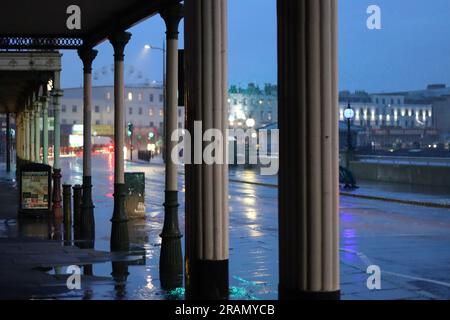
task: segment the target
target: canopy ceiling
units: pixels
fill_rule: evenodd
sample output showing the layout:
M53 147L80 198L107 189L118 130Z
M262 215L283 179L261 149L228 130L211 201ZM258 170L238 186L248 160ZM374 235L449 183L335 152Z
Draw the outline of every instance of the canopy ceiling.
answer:
M112 32L125 30L142 20L157 13L161 5L171 2L179 2L179 0L14 0L12 1L1 1L0 6L0 49L11 48L33 48L62 49L75 49L81 45L94 46L106 39ZM70 15L67 12L67 8L72 5L77 5L81 10L81 30L69 30L65 24Z

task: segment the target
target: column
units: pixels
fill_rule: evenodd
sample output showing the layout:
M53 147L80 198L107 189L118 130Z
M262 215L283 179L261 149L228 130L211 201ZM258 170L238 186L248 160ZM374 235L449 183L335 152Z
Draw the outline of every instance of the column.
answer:
M166 65L167 74L166 79L166 90L165 99L166 103L165 114L165 158L165 200L164 205L165 211L164 224L161 236L162 239L160 261L160 276L163 289L172 289L182 285L183 263L181 244L181 233L179 229L178 218L178 167L171 157L171 153L177 142L171 140L171 133L178 129L178 27L182 17L182 5L178 3L173 5L163 7L160 12L161 16L164 20L166 25L167 54Z
M60 152L60 111L61 113L60 104L60 100L63 95L63 92L60 88L60 72L56 71L54 77L54 88L52 91L54 114L54 152L53 175L53 193L52 197L53 205L52 211L53 209L54 218L60 220L63 218L62 207L61 203L62 199L61 192L61 181Z
M34 149L36 137L35 123L35 118L36 116L34 108L33 110L33 105L31 102L30 107L30 111L29 113L30 117L29 126L30 142L29 146L30 158L31 163L36 161L35 155L35 149Z
M49 100L48 93L41 98L42 107L43 121L43 156L42 163L44 164L48 164L48 112L48 104Z
M23 128L24 134L24 140L23 147L24 159L22 160L29 160L29 137L30 139L29 132L29 111L25 108L23 112L24 118Z
M338 164L338 119L337 0L306 0L302 1L278 0L278 70L279 104L280 154L279 188L279 299L340 299L339 271L339 194L338 183L339 173Z
M219 163L207 164L194 154L202 152L209 144L205 143L191 147L192 162L195 159L203 164L186 164L186 298L191 299L227 299L229 292L228 265L229 254L228 223L228 165ZM185 0L185 40L187 88L186 96L187 128L190 133L194 134L194 121L202 121L202 133L211 128L218 129L224 136L216 149L216 154L226 164L227 146L226 128L228 123L227 82L227 0Z
M21 151L21 144L22 134L21 130L22 126L22 116L21 112L17 112L15 115L16 131L16 158L21 158L22 158ZM16 166L18 166L18 162L20 162L16 160Z
M40 148L41 142L40 144L41 137L40 122L41 116L40 118L41 104L38 98L34 103L35 111L35 122L34 126L35 130L35 142L34 149L35 159L36 163L37 163L41 162L40 155Z
M11 170L11 137L10 118L10 113L7 113L6 116L6 171L9 173Z
M82 210L80 227L82 239L92 241L95 239L95 234L94 207L92 199L92 182L91 161L92 139L91 124L92 126L92 63L97 55L98 51L90 48L83 48L78 51L79 56L83 63L84 85L84 93L83 124L83 189Z
M110 41L114 49L114 130L115 148L114 152L115 156L114 181L114 207L113 216L111 220L112 224L111 239L111 251L129 251L128 222L124 207L125 197L124 164L124 153L123 155L125 127L124 114L124 50L132 35L127 32L118 32L110 37Z

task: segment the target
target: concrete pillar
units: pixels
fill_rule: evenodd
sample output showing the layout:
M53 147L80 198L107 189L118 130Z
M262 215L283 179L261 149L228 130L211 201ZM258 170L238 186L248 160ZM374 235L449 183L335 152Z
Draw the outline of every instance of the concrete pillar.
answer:
M9 173L11 170L11 134L10 117L10 113L7 113L6 116L6 171Z
M29 137L30 139L29 132L29 112L26 108L23 113L24 117L23 130L24 133L23 146L24 160L29 160Z
M22 158L21 155L21 147L22 131L21 133L22 127L22 114L23 113L19 112L15 114L16 132L16 136L15 140L16 146L16 158ZM18 162L16 159L16 166Z
M337 0L306 0L302 1L278 0L277 4L278 22L278 63L280 154L279 190L279 299L340 299L339 271L339 218L338 119Z
M83 190L82 209L80 230L82 239L92 242L95 238L95 234L94 207L92 199L92 183L91 162L92 140L92 63L97 55L98 51L90 48L83 48L78 51L79 56L83 63L84 85L84 93L83 124Z
M40 124L41 118L41 106L40 99L37 99L34 104L35 112L35 122L34 126L35 130L35 143L34 148L35 160L36 164L41 162L40 155L40 150L41 142L40 144L41 136Z
M197 147L202 151L209 145L205 143L191 148L192 161L195 157L203 164L186 164L186 298L191 299L227 299L229 292L228 265L229 254L228 223L228 166L224 164L207 164L201 159L195 156ZM227 80L227 0L185 0L185 43L187 87L186 97L187 125L188 132L194 133L194 121L202 121L203 132L212 128L218 129L224 136L223 140L216 149L216 156L223 157L222 163L226 163L227 145L226 129L228 125Z
M36 134L35 125L36 121L35 120L36 114L34 109L32 109L32 103L30 107L31 108L29 113L30 117L29 126L30 142L29 147L30 159L31 163L36 161L36 155L34 147L35 146Z
M46 95L44 95L41 100L42 105L43 123L43 134L42 132L43 138L43 156L42 163L44 164L48 164L48 143L49 139L48 134L48 107L49 97Z
M54 114L54 153L53 176L53 193L52 197L53 205L53 210L54 218L60 220L63 218L62 207L61 203L62 199L61 194L61 181L60 152L60 111L61 113L60 104L60 100L63 95L63 92L60 88L60 72L56 71L54 78L54 88L52 91Z
M128 220L125 211L124 205L125 199L124 162L124 155L123 151L124 147L125 122L124 113L124 50L132 35L127 32L118 32L110 37L110 41L114 49L114 127L115 151L114 194L114 210L112 219L111 244L111 251L128 251L129 247L128 226Z
M182 4L178 3L173 5L165 6L160 10L161 17L165 20L166 28L167 51L166 67L167 72L166 76L165 113L165 149L165 201L164 206L165 210L164 225L161 235L162 240L160 262L160 276L163 289L172 289L182 285L183 263L181 244L181 233L179 229L178 218L178 167L171 157L171 153L177 142L171 141L171 133L178 129L178 31L178 27L183 15L183 9Z

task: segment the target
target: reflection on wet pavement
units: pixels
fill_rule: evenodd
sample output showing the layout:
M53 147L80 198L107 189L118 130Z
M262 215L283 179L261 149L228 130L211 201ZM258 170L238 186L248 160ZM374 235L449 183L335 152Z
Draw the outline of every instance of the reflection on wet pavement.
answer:
M450 252L447 247L450 242L450 216L445 209L420 207L370 200L341 197L341 276L343 299L411 299L450 298L450 278L448 271L450 264ZM232 299L276 299L278 280L278 201L277 188L252 183L276 184L277 177L260 177L258 171L231 169L230 173L230 291ZM75 291L55 297L61 299L183 299L185 290L179 287L162 290L159 269L159 258L161 242L160 234L163 226L164 178L164 167L159 164L126 163L126 172L144 172L146 177L145 218L129 221L129 233L131 250L146 257L138 261L97 263L83 269L87 277L93 276L107 279L111 281L86 281L81 291ZM113 157L109 155L95 155L93 159L93 196L95 207L96 232L95 249L109 252L111 225L110 220L113 210ZM0 221L0 237L35 237L43 239L58 238L58 227L44 220L21 219L17 222L13 220ZM63 183L80 184L82 177L82 158L63 158ZM383 291L370 293L365 285L368 276L365 272L368 264L378 264L383 273ZM180 230L184 233L184 174L179 175L180 196ZM235 180L243 180L250 183L240 183Z

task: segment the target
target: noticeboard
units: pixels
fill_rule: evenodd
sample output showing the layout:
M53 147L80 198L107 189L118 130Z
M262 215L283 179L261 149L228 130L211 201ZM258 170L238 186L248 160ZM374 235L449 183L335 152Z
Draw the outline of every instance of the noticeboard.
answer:
M145 217L145 173L125 173L125 187L126 191L125 204L125 210L128 217L132 219Z
M51 166L40 164L26 164L21 167L19 180L20 182L20 195L19 212L25 214L33 214L37 215L48 214L51 212Z

